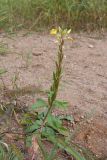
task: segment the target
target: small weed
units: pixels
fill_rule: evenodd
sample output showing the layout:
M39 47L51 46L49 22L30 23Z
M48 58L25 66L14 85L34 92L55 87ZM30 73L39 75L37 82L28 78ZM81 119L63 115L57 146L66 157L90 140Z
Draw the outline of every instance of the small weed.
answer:
M0 55L3 56L7 55L8 53L8 49L7 44L1 43L0 43Z
M13 90L18 90L18 87L17 82L19 79L19 74L20 73L16 72L13 77L12 80L12 84Z
M29 52L27 53L23 55L22 54L22 58L25 63L24 68L28 69L29 65L30 66L32 58L32 52Z
M6 88L4 81L2 77L7 71L6 69L1 69L0 67L0 79L2 82L3 88ZM0 85L0 87L1 87L1 86Z

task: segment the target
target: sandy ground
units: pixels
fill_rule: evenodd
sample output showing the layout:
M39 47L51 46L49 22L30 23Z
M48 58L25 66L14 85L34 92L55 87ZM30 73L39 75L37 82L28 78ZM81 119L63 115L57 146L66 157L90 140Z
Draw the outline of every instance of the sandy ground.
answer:
M80 121L80 119L83 119L85 114L91 114L91 118L84 124L82 126L79 132L76 137L76 141L86 145L93 151L100 156L107 157L107 37L106 33L103 38L98 35L92 35L82 34L76 35L77 34L73 35L74 42L69 41L65 43L64 50L64 69L63 76L59 93L58 97L65 100L69 101L69 109L65 112L67 113L76 115L76 121ZM48 89L50 85L52 78L52 72L55 66L54 63L57 51L57 43L55 42L55 38L47 34L41 34L35 33L25 36L21 33L16 34L18 35L7 36L4 34L0 34L0 42L8 44L8 54L4 56L0 56L0 68L4 68L8 71L2 77L1 84L2 86L2 80L8 89L13 89L13 80L16 75L17 78L16 82L19 89L24 88L29 90L29 88L44 90ZM18 97L23 103L27 105L31 104L35 101L37 97L41 97L39 93L35 91L35 92L28 96L27 94ZM2 94L0 98L2 101Z

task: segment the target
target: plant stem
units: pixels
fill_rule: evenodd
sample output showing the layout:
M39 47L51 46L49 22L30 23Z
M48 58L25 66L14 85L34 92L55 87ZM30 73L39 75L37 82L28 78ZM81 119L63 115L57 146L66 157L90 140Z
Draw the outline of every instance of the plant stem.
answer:
M60 33L59 45L58 52L58 60L56 62L56 69L54 73L53 71L53 83L50 88L50 93L52 93L52 96L48 96L48 106L49 106L46 116L44 117L43 124L41 128L43 127L46 122L48 115L52 112L53 108L53 103L55 100L57 96L59 85L61 77L62 71L63 54L63 49L64 41L62 33Z

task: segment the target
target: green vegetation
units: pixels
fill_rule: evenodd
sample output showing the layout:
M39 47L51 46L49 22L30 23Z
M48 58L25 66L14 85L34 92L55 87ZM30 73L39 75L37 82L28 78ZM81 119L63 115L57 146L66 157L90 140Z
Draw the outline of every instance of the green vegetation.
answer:
M93 30L107 28L107 1L105 0L0 0L0 29L4 29L5 28L11 31L18 29L24 28L31 29L42 29L46 27L50 27L60 25L66 27L72 27L73 30L80 30L78 29L87 30Z
M8 54L9 51L8 48L7 44L1 43L0 44L0 57L1 55L4 56L7 54Z

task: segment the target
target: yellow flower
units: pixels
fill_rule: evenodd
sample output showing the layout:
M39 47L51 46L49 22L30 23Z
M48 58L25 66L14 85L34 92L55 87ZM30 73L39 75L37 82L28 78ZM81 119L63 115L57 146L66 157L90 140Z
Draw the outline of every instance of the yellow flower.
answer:
M57 33L57 29L52 29L50 32L51 35L56 35Z

